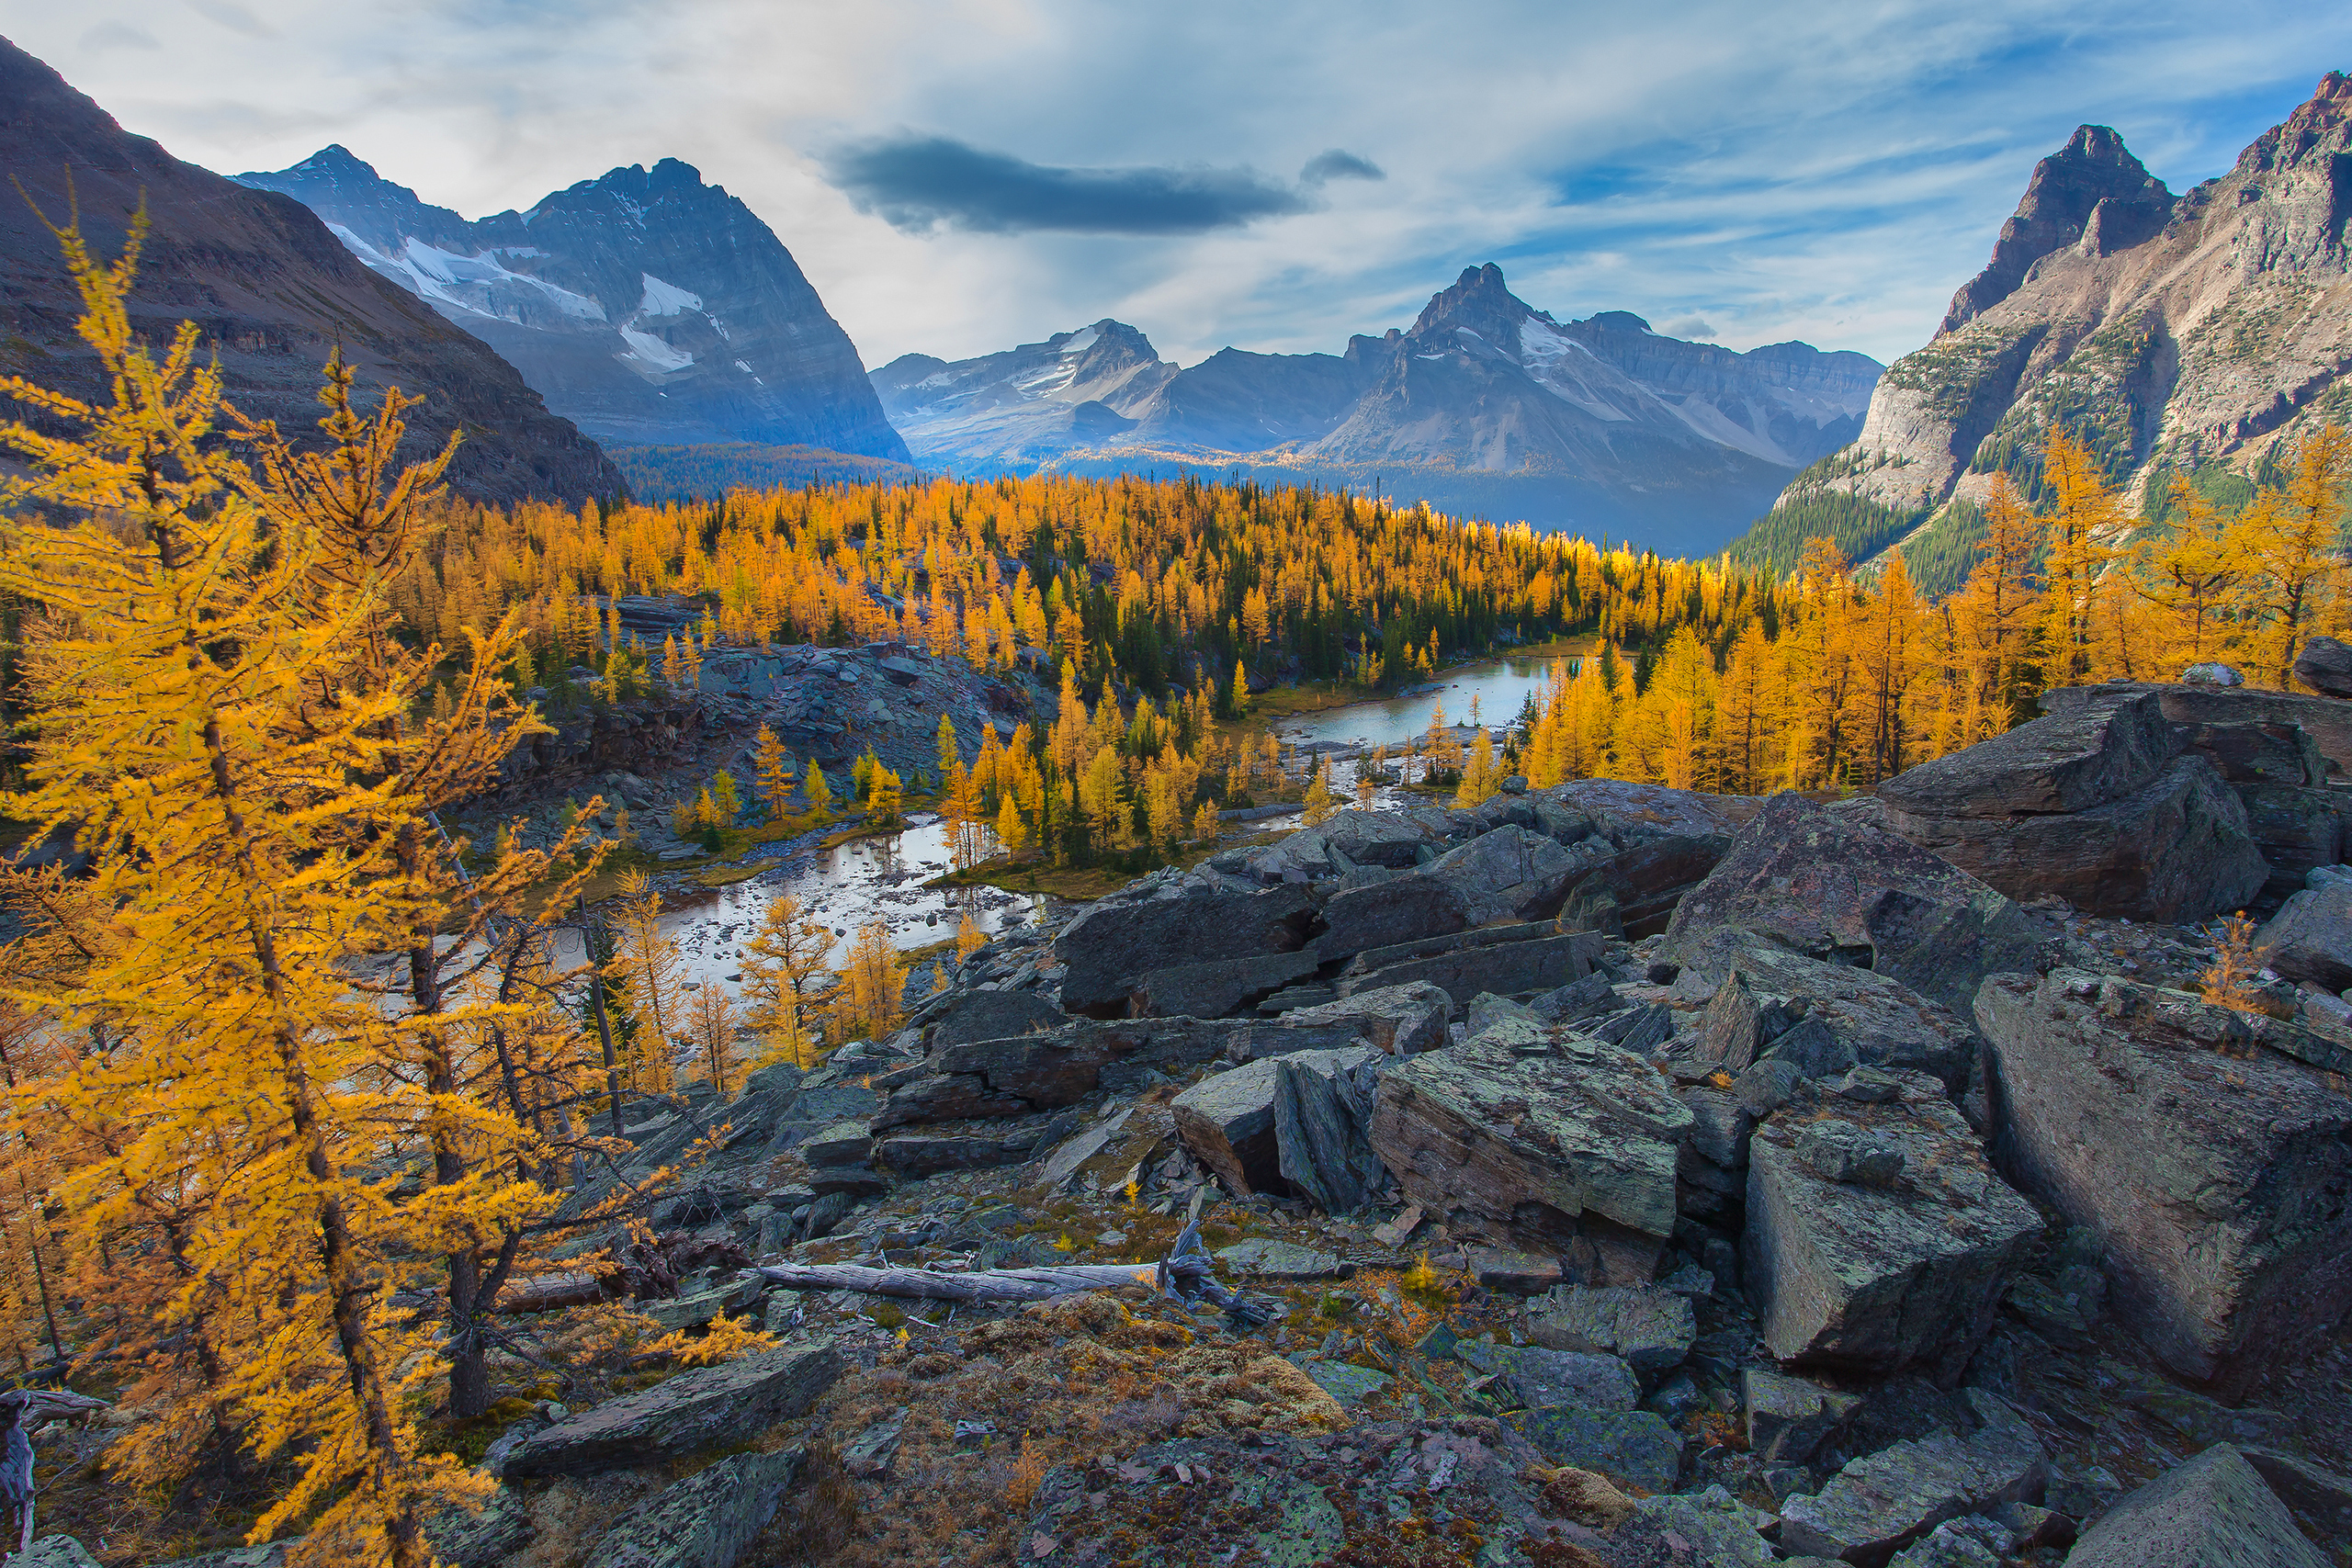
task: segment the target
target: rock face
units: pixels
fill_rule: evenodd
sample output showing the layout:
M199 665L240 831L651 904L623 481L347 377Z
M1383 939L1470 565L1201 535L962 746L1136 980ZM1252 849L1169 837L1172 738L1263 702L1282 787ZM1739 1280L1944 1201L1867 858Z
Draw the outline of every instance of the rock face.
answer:
M359 265L316 217L287 197L246 188L173 157L153 141L129 134L41 62L0 40L0 159L50 219L62 222L72 205L95 252L111 259L142 201L153 225L129 305L133 330L161 350L185 319L198 322L205 355L218 360L228 399L252 417L272 419L299 444L314 438L321 367L338 344L369 402L390 384L425 400L406 413L405 461L435 454L457 429L467 433L449 474L462 493L493 502L535 497L576 502L621 491L621 474L571 422L556 415L498 354ZM13 194L0 208L0 338L13 340L0 365L52 389L104 402L96 359L74 328L82 306L51 235L31 206Z
M1521 1249L1566 1257L1577 1277L1595 1284L1645 1280L1676 1222L1676 1155L1691 1116L1646 1062L1598 1041L1563 1033L1556 1045L1529 1055L1487 1034L1406 1061L1383 1077L1371 1134L1373 1147L1412 1201L1426 1210Z
M749 1440L770 1427L806 1411L841 1375L842 1360L831 1345L788 1347L680 1375L642 1393L620 1396L555 1424L527 1439L508 1456L503 1473L507 1477L582 1474L658 1462Z
M1195 886L1191 895L1102 903L1070 922L1055 939L1055 951L1066 967L1060 1002L1066 1011L1112 1017L1125 1010L1132 994L1147 975L1180 953L1191 964L1295 952L1302 946L1314 905L1304 887L1284 886L1256 893L1220 892Z
M2141 694L2045 716L2002 735L1916 767L1879 786L1886 826L2016 898L2054 894L2088 913L2188 923L2244 905L2269 874L2248 827L2243 805L2204 758L2177 756L2181 743L2154 694Z
M1995 1153L2018 1183L2097 1235L2107 1264L2111 1308L2172 1370L2233 1396L2339 1320L2352 1304L2352 1220L2341 1194L2352 1179L2352 1100L2328 1088L2324 1072L2274 1047L2294 1026L2210 1006L2187 995L2062 968L2041 979L2002 976L1986 982L1975 1011L1985 1036L2000 1134Z
M319 214L357 260L499 352L553 408L602 442L669 446L735 443L820 448L905 462L909 455L868 385L855 350L775 233L740 200L675 159L615 170L547 196L524 215L510 210L470 223L385 179L341 146L331 146L287 170L237 175L240 185L286 194Z
M1996 470L2028 476L2044 428L2058 419L2096 433L2102 458L2135 490L2164 466L2178 473L2218 460L2245 470L2329 421L2352 349L2352 285L2340 234L2352 144L2352 81L2331 72L2304 106L2246 147L2230 172L2176 197L2150 175L2109 128L2086 125L2040 166L1983 274L1962 288L1934 340L1893 366L1877 386L1860 438L1793 485L1783 504L1811 491L1849 491L1883 507L1892 532L1955 497L1981 501ZM2232 322L2278 321L2276 332L2240 333Z
M2127 1495L2079 1540L2066 1559L2069 1568L2205 1568L2206 1564L2240 1568L2323 1568L2325 1559L2299 1531L2291 1516L2244 1456L2228 1444L2216 1444Z
M1996 1398L1973 1388L1963 1395L1980 1427L1967 1437L1942 1434L1917 1440L1904 1440L1847 1464L1817 1495L1792 1496L1783 1505L1780 1543L1784 1550L1866 1565L1883 1564L1898 1551L1949 1519L1981 1512L2001 1503L2039 1498L2047 1472L2046 1457L2030 1425Z
M1667 932L1666 953L1677 958L1721 928L1739 928L1804 957L1861 964L1958 1012L1966 1010L1985 974L2032 967L2039 944L2026 918L2008 898L1939 857L1849 812L1830 811L1792 795L1777 796L1740 832L1724 860L1680 904Z
M911 354L872 372L884 405L922 460L972 472L1131 471L1152 458L1239 460L1295 482L1382 473L1389 493L1453 512L1505 510L1540 524L1568 521L1634 531L1657 547L1702 549L1724 536L1747 498L1851 437L1880 367L1860 354L1822 354L1803 344L1770 344L1744 355L1661 335L1624 311L1562 322L1512 297L1498 266L1471 267L1434 298L1410 330L1351 338L1344 355L1264 355L1227 349L1187 369L1162 361L1142 333L1111 319L997 354L956 362Z
M1761 1122L1750 1142L1742 1273L1760 1313L1762 1342L1783 1363L1859 1373L1889 1373L1914 1366L1950 1385L1987 1331L2026 1244L2041 1230L2035 1210L1991 1171L1964 1122L1931 1080L1913 1078L1901 1098L1871 1105L1845 1100L1815 1112L1784 1111Z

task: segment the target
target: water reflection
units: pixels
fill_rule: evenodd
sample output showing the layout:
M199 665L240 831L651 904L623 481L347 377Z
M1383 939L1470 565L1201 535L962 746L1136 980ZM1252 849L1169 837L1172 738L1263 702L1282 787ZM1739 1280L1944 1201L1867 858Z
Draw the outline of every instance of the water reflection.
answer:
M1566 661L1568 674L1574 675L1580 660L1572 659L1510 659L1446 672L1439 691L1354 704L1283 721L1277 730L1285 739L1306 743L1324 741L1392 746L1425 735L1435 707L1442 702L1448 720L1459 725L1469 722L1473 698L1477 699L1481 720L1492 729L1517 718L1529 694L1550 682L1553 664Z

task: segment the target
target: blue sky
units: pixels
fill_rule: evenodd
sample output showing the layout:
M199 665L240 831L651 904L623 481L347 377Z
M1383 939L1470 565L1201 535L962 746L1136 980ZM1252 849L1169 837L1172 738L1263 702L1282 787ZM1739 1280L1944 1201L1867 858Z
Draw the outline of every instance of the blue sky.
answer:
M177 155L225 172L281 167L336 141L428 199L479 217L621 164L679 156L742 197L777 230L873 366L908 351L969 355L1113 315L1141 327L1165 355L1189 364L1220 348L1339 351L1350 333L1402 325L1464 265L1498 261L1520 297L1563 318L1614 309L1739 348L1793 338L1891 359L1926 341L1954 289L1981 265L2036 162L2083 122L2108 123L2176 191L2226 170L2244 145L2305 99L2324 70L2352 67L2352 7L2275 3L1885 4L1463 5L1190 0L1182 6L1024 0L808 5L765 0L392 0L332 5L272 0L0 0L0 30Z

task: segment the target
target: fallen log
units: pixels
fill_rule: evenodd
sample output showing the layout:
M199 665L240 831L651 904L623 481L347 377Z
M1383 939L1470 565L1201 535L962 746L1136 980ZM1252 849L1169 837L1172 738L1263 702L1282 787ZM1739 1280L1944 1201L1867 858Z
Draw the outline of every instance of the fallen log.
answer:
M750 1270L775 1286L796 1291L845 1291L894 1297L971 1304L1007 1304L1042 1301L1137 1283L1186 1305L1203 1299L1222 1309L1240 1326L1255 1327L1281 1314L1278 1307L1252 1301L1217 1282L1198 1233L1200 1204L1196 1200L1185 1228L1166 1258L1151 1264L1069 1265L960 1271L847 1265L764 1265Z
M615 1292L609 1289L605 1276L581 1271L539 1276L508 1284L499 1294L493 1309L501 1314L529 1314L598 1303L612 1299Z

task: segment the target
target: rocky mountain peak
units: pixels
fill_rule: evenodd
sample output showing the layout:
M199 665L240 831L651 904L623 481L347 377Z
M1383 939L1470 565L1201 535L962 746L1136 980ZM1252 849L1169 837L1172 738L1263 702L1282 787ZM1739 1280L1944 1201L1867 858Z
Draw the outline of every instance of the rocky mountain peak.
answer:
M1407 335L1422 339L1466 328L1491 344L1501 345L1514 344L1518 322L1535 313L1510 292L1499 266L1490 262L1480 266L1465 267L1453 285L1433 296Z
M2152 176L2112 128L2084 124L2061 150L2038 163L2016 212L2002 228L1986 267L1956 293L1939 330L1949 333L2007 299L2019 288L2035 263L2091 235L2099 254L2138 244L2160 230L2171 213L2175 198L2162 181Z
M2320 81L2312 96L2282 123L2265 133L2244 151L2233 173L2241 175L2257 175L2277 171L2310 168L2331 177L2335 175L2333 160L2352 143L2352 78L2341 72L2331 72Z

